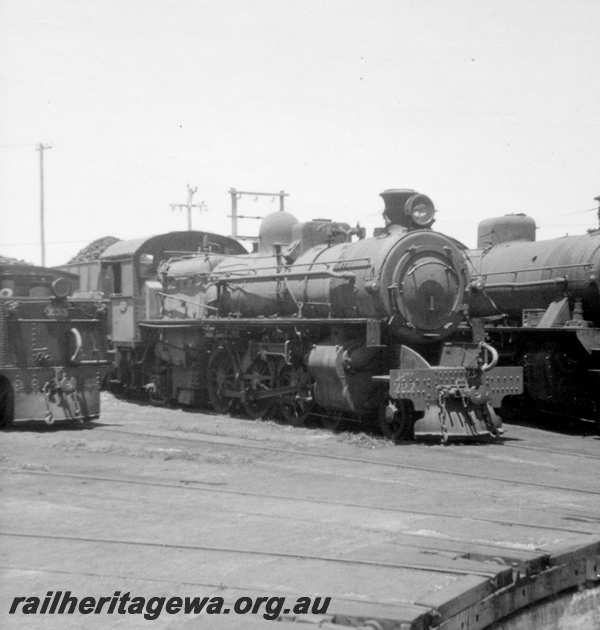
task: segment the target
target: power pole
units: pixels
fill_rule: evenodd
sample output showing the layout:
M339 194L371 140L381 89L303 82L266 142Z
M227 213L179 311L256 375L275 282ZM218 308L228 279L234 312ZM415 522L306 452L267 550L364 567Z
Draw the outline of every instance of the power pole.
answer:
M188 183L187 186L187 203L183 204L170 204L171 209L174 210L179 209L177 210L187 209L187 230L190 231L192 230L192 217L191 213L193 208L197 208L200 210L207 210L206 204L203 200L198 204L192 203L193 197L197 190L197 186L192 188Z
M238 219L262 219L262 216L258 216L238 215L238 200L244 195L257 197L262 196L270 197L274 199L279 196L279 210L284 212L285 197L289 196L289 194L282 190L276 193L266 192L240 191L234 188L230 188L229 193L231 197L231 214L229 215L231 219L231 236L234 238L238 238Z
M45 227L44 204L44 151L53 148L49 145L46 145L40 142L35 149L39 152L39 169L40 191L40 230L41 252L41 265L45 266L46 259L45 252Z

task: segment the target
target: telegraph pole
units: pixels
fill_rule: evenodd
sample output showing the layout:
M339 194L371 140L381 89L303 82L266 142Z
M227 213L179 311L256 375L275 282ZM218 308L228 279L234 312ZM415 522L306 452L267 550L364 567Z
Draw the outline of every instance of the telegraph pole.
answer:
M53 148L49 145L46 145L40 142L35 149L39 152L39 169L40 191L40 230L41 252L41 265L45 266L46 257L45 256L45 227L44 204L44 151Z
M233 238L237 238L238 232L238 215L237 208L238 194L236 188L231 188L229 191L231 198L231 235Z
M192 230L192 217L191 213L193 208L197 208L200 210L207 210L204 200L197 204L192 203L193 197L198 190L197 186L192 188L188 183L187 185L187 203L183 204L169 204L172 210L180 209L178 210L187 209L187 230L190 231Z
M238 215L238 200L244 195L257 197L262 196L270 197L273 199L279 197L279 210L284 212L285 198L290 195L283 190L275 193L267 192L242 191L234 188L230 188L229 193L231 197L231 214L229 215L231 219L231 236L234 238L238 238L238 219L262 219L262 216L256 216Z

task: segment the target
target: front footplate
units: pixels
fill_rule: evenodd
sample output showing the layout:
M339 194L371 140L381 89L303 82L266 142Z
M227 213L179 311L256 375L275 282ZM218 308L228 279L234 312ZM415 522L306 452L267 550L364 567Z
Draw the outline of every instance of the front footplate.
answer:
M413 366L389 370L389 397L396 404L409 402L414 414L414 438L419 439L437 439L444 443L450 440L469 440L498 437L502 432L502 422L493 409L499 408L505 396L521 394L523 390L522 367L494 367L486 371L472 365L430 366L424 360L416 361L413 355L410 362Z

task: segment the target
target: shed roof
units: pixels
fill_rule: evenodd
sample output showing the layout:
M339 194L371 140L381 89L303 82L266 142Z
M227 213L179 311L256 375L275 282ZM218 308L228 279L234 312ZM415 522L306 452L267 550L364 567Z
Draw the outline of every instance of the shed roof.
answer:
M150 239L147 237L134 239L119 241L109 246L100 256L101 259L112 258L119 258L132 256Z
M193 231L177 231L141 238L119 241L108 247L100 256L101 260L111 260L133 257L142 250L146 252L177 250L195 251L201 247L206 237L210 244L231 254L247 253L244 247L233 238L209 232L191 230Z

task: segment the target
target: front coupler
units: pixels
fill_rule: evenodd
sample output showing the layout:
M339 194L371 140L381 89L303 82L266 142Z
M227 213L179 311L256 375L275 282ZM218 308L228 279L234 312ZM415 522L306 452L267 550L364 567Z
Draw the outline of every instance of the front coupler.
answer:
M415 351L405 346L400 349L400 368L389 371L389 399L394 406L412 409L414 420L413 434L416 439L435 439L445 443L449 441L488 439L498 437L502 432L502 422L493 409L499 408L504 396L521 394L523 390L522 367L496 367L497 357L495 350L485 343L473 344L445 344L439 366L432 366Z

